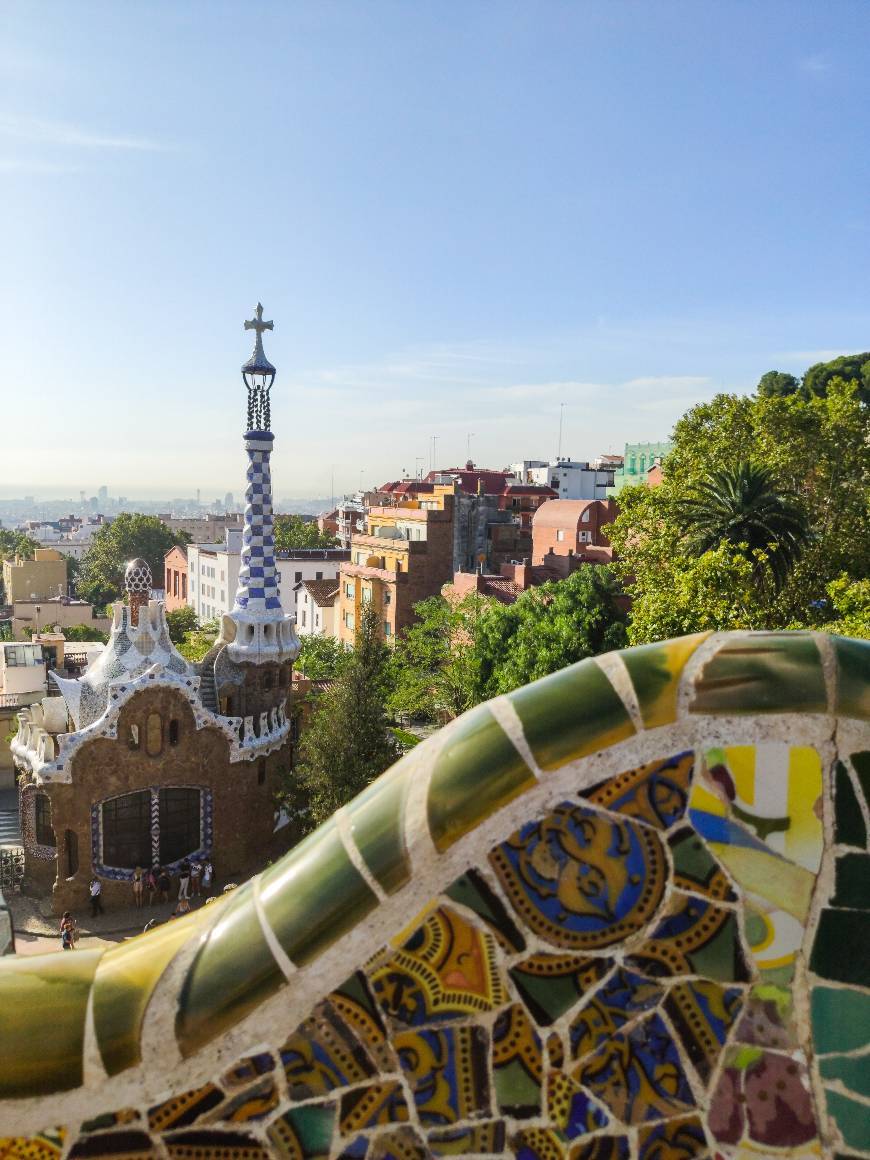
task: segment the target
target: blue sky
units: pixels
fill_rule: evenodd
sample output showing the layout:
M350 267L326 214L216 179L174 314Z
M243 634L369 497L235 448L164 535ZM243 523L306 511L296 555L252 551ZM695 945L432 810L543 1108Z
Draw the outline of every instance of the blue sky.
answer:
M280 370L273 393L275 490L284 495L328 495L332 465L338 490L381 481L428 460L430 436L437 435L439 466L463 461L470 432L473 458L492 466L556 453L560 402L566 404L563 452L585 458L635 440L663 438L686 407L723 389L746 391L771 367L798 372L819 358L870 347L870 174L870 75L866 66L870 6L863 2L457 2L38 4L8 0L0 12L0 343L6 432L0 462L0 494L92 492L101 484L128 496L242 490L243 395L238 370L251 345L241 326L259 298L277 325L265 348Z

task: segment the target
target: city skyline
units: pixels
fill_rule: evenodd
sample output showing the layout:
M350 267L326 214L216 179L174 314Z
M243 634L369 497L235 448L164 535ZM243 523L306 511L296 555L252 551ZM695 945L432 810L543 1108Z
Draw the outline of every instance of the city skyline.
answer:
M4 394L38 402L0 460L0 496L75 494L104 482L115 496L223 495L238 477L245 396L238 371L251 346L242 326L259 298L276 327L265 345L278 370L273 396L275 494L311 498L353 491L429 464L432 435L441 467L472 459L488 466L556 454L561 403L564 407L563 452L585 460L638 440L664 440L686 408L723 390L750 392L767 369L801 372L813 362L867 348L870 304L861 280L842 276L870 259L870 226L862 176L870 106L861 50L870 21L866 5L769 4L734 9L708 4L517 6L261 5L252 21L231 4L56 7L47 22L22 3L5 8L0 81L0 230L10 271L0 302ZM255 73L237 69L238 60L257 60Z

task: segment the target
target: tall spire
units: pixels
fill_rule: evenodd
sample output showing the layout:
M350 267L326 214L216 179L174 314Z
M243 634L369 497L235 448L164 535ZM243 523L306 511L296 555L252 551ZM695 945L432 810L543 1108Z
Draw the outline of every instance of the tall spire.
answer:
M277 371L265 356L262 341L263 330L274 330L273 321L263 321L263 306L258 303L254 319L245 321L244 327L255 331L254 355L242 366L242 376L248 392L247 423L244 444L248 458L246 500L239 579L233 611L224 620L222 635L227 642L231 656L238 661L294 659L301 647L294 629L295 618L284 614L280 600L274 545L270 459L274 438L270 428L269 393Z

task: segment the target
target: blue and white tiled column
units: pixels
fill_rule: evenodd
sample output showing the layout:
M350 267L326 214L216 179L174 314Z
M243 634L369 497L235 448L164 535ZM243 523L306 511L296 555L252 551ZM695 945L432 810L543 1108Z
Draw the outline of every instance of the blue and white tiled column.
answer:
M274 438L271 432L250 431L245 434L245 446L248 456L246 500L239 581L235 601L235 610L243 610L251 616L261 614L264 619L273 619L275 611L281 610L277 570L274 551L273 516L270 464L270 457Z

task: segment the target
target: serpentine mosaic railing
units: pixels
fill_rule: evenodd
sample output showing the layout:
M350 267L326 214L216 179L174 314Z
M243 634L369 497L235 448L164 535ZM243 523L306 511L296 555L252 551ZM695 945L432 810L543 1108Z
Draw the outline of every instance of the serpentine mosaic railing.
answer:
M566 1160L870 1156L870 813L870 643L799 633L690 636L588 660L474 710L419 747L284 859L215 904L115 948L5 960L0 966L0 1134L0 1157L397 1158L466 1154Z

